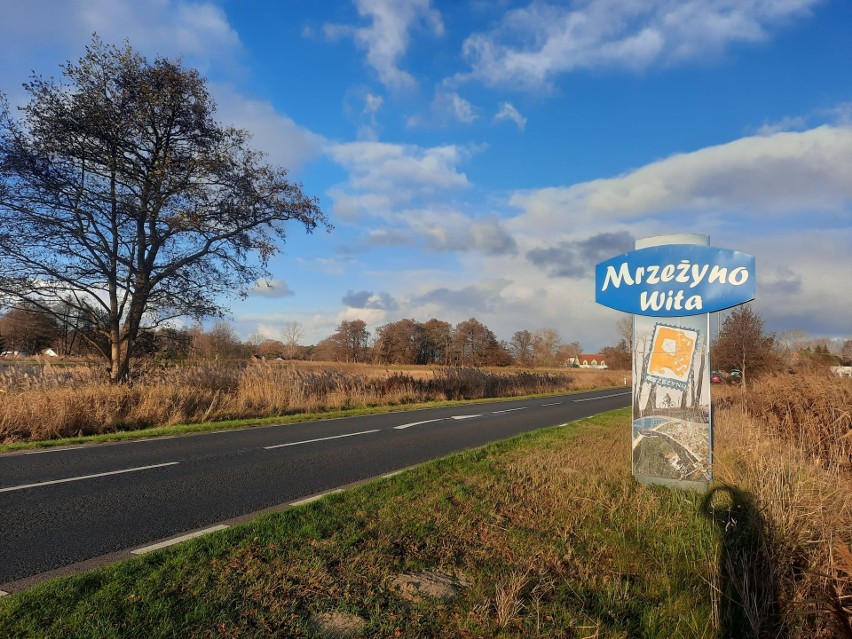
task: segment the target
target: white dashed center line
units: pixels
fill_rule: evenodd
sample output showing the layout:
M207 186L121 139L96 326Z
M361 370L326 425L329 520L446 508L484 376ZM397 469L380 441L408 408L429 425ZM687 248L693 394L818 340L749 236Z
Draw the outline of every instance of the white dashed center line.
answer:
M631 394L631 391L624 392L608 395L590 398L578 399L572 400L572 402L580 402L601 400L603 399L621 396Z
M21 485L10 487L0 488L0 492L8 492L30 488L57 484L84 480L126 473L135 472L175 465L180 462L169 462L160 464L138 467L88 475L41 482Z
M371 430L363 431L358 432L326 437L300 441L263 447L267 450L285 447L288 447L306 444L318 442L338 439L351 437L379 432L380 429L375 429Z

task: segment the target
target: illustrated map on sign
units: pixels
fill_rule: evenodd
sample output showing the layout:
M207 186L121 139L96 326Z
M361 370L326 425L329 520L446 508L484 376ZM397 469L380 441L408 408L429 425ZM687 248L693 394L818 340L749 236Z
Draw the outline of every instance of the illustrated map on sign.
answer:
M667 326L658 324L655 328L652 340L651 354L648 361L646 374L662 379L677 383L678 385L687 383L692 367L695 350L698 339L698 331L686 328Z
M652 317L638 316L633 320L636 349L634 360L638 378L634 386L633 437L633 472L637 477L704 483L712 479L709 395L707 349L708 321L706 317L672 318L671 323L663 323Z

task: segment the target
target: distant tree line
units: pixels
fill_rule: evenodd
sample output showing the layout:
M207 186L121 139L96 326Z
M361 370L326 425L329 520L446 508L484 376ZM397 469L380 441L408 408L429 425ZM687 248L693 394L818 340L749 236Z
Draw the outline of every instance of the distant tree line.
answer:
M582 350L578 341L566 342L555 328L516 331L508 342L499 340L489 328L474 317L455 324L433 318L423 322L407 318L385 324L370 332L362 319L341 321L333 333L315 345L303 345L304 327L297 321L286 322L276 338L253 333L245 342L229 322L221 320L205 328L200 325L185 327L142 327L132 350L134 359L159 362L206 361L245 361L253 357L269 360L307 360L402 365L561 367L571 366ZM804 331L785 331L778 337L765 331L762 319L748 304L728 313L711 348L713 368L727 371L736 369L748 376L795 365L852 365L852 340L830 342L808 336ZM39 355L49 348L59 357L98 357L97 341L107 339L99 333L97 320L72 305L55 304L49 311L33 304L23 303L0 313L0 354ZM600 350L609 368L629 370L631 365L632 321L627 316L617 323L618 342Z
M177 362L194 359L217 361L242 360L255 357L271 360L307 360L412 365L560 367L570 366L582 349L577 341L565 343L555 328L516 331L509 342L498 340L493 331L474 317L454 325L434 318L424 322L404 318L381 326L371 333L361 319L342 321L333 333L315 345L300 344L305 329L297 322L286 322L277 339L253 333L245 342L228 322L220 321L205 329L198 325L191 327L143 327L134 345L133 355L136 359ZM95 325L71 306L65 312L55 308L48 312L39 307L24 303L0 315L0 353L33 356L51 348L59 357L81 357L98 356L92 342L100 338Z
M475 318L460 322L454 326L448 322L433 318L423 323L412 319L403 319L380 326L372 337L363 320L342 321L334 333L319 343L313 352L314 359L334 361L367 362L382 364L408 364L466 366L498 366L557 367L569 365L580 352L579 342L564 343L556 328L543 328L531 333L527 330L516 331L509 342L498 340L493 331Z

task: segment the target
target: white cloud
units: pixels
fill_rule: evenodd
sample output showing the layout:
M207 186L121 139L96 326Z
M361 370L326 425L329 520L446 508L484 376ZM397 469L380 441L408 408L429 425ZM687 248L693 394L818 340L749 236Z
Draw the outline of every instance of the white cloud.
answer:
M445 95L449 102L450 112L455 119L463 123L472 123L478 118L471 103L460 96L457 93L451 92Z
M768 215L791 215L805 211L831 213L843 211L852 199L852 129L823 126L809 131L780 133L768 136L748 137L724 144L670 157L614 178L601 179L566 187L549 188L517 193L512 198L512 204L523 209L524 214L512 222L513 228L543 227L550 232L591 228L603 224L634 220L649 216L659 219L681 218L684 212L717 216L732 212L747 218L762 218Z
M347 189L338 190L338 196L353 191L360 193L359 197L366 195L385 198L387 202L407 200L419 194L435 192L437 190L466 188L469 184L466 175L457 170L457 165L466 160L473 152L468 148L452 145L425 148L417 146L364 141L333 145L327 149L333 160L348 170L350 175Z
M373 142L356 142L329 147L329 155L350 172L348 181L328 190L334 202L335 217L349 221L359 220L362 239L349 247L357 250L379 246L415 245L430 252L464 252L475 251L491 254L510 253L516 251L515 243L498 216L479 211L472 217L451 201L447 194L471 187L465 174L457 167L477 150L458 146L424 147Z
M357 292L350 289L343 297L342 301L345 306L356 309L375 309L392 311L397 309L397 302L391 295L385 292L376 292L363 290Z
M0 30L5 49L20 54L25 51L30 54L39 49L56 48L58 44L75 52L79 51L95 31L106 42L119 44L127 38L136 49L150 55L160 54L169 57L187 56L196 64L214 59L220 63L233 58L242 48L238 34L230 25L222 8L211 2L186 2L179 0L151 0L144 2L129 0L70 0L66 2L36 0L28 3L5 3Z
M802 329L817 335L852 338L852 312L849 305L849 275L852 271L852 257L848 248L852 245L852 213L847 212L845 228L808 228L796 230L779 230L767 229L763 232L724 238L733 247L756 256L757 276L756 304L769 330Z
M434 97L430 105L428 113L419 113L409 116L405 124L409 127L444 127L454 123L471 124L479 118L476 107L470 102L455 92L445 90L440 87L436 89Z
M510 102L502 102L500 105L500 109L494 117L494 122L509 121L515 122L519 129L520 130L524 130L527 120Z
M376 141L378 140L378 128L377 115L385 100L380 96L368 92L364 99L365 105L361 115L366 118L366 122L360 125L358 131L358 139Z
M318 156L327 143L322 137L297 124L290 118L278 112L271 103L246 97L238 92L229 84L210 84L218 106L217 118L224 123L246 129L252 133L252 143L254 147L268 154L270 160L290 170L295 170Z
M434 34L439 35L443 34L443 25L439 12L431 7L431 0L355 0L359 15L370 20L369 26L362 27L328 24L324 26L327 37L352 36L359 47L366 49L368 62L377 72L382 83L393 89L410 88L416 84L412 75L398 67L399 62L408 49L411 29L415 26L423 24Z
M408 232L415 241L424 242L428 250L438 252L464 252L475 251L495 255L513 253L517 250L515 242L505 229L501 221L494 215L480 219L474 219L462 213L442 208L431 209L421 209L403 212L399 217L408 223Z
M284 280L260 278L250 292L251 295L268 298L278 298L295 295Z
M547 86L556 75L577 70L604 67L640 70L653 66L676 64L721 55L731 44L761 42L768 39L772 30L794 19L807 15L821 0L786 0L779 2L755 0L589 0L569 7L536 0L526 7L507 12L498 26L490 32L473 34L463 44L463 53L473 69L468 75L487 84L531 88Z
M64 2L35 1L5 7L0 25L0 38L5 43L0 58L0 74L11 77L0 86L19 86L29 72L30 67L15 70L12 63L22 59L43 61L42 67L35 70L46 75L57 75L62 60L79 58L95 31L103 42L120 46L126 39L135 50L151 59L157 56L183 59L186 65L203 71L215 70L219 76L239 76L242 72L237 64L243 50L239 35L229 23L223 9L214 2L190 2L179 0L150 0L143 2L128 0L71 0ZM241 94L228 82L219 80L207 83L218 106L217 120L252 131L254 146L268 153L273 162L294 170L315 157L324 143L321 137L294 123L291 119L275 110L271 103L250 98ZM22 93L10 96L13 103L27 99Z
M434 316L456 323L472 313L505 340L515 331L556 325L565 340L579 339L586 349L595 349L617 341L615 324L621 314L594 303L593 263L623 250L631 238L670 232L709 233L713 245L732 248L756 255L758 275L757 307L770 329L801 328L817 335L847 336L852 316L848 302L848 278L852 265L852 129L825 126L803 132L744 138L730 143L672 156L618 176L568 186L516 193L511 202L523 209L517 217L500 223L518 249L504 252L458 252L459 270L448 287L446 275L404 277L390 290L399 302L399 315L425 319ZM447 238L461 232L450 215ZM436 219L420 213L425 229Z
M801 130L807 128L807 119L803 116L788 116L772 122L766 122L757 129L756 135L768 136L779 132Z

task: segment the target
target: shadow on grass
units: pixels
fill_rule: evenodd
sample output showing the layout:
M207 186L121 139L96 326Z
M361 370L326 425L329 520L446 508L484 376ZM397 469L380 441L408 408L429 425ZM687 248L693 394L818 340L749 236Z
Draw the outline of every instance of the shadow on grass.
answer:
M784 624L780 608L778 577L769 548L771 541L769 529L750 493L729 485L721 485L710 489L702 503L702 513L718 527L721 539L719 562L719 590L718 595L719 639L750 638L783 638L789 636L789 630Z

